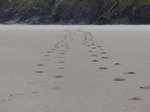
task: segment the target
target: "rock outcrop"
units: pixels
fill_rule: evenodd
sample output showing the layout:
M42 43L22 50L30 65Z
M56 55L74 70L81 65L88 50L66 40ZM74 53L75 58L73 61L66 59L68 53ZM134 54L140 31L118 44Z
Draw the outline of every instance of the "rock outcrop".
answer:
M99 24L149 24L150 22L150 1L148 0L0 0L0 23L7 24Z

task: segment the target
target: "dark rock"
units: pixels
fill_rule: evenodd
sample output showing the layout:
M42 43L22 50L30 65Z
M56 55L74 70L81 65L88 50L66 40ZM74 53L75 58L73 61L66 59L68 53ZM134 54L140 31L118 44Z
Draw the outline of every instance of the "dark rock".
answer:
M0 14L1 15L0 18L0 22L2 23L7 21L12 20L20 16L20 11L15 9L5 9L1 11Z
M9 1L10 0L1 0L0 3L0 23L8 24L12 24L16 23L20 24L24 23L25 24L149 24L150 22L150 2L147 0L143 1L135 0L128 0L124 1L120 0L81 0L64 0L60 1L52 0L33 0L32 3L28 0L16 0L18 1L13 0Z
M104 17L103 16L99 17L96 21L95 24L111 24L113 20L110 18Z
M130 19L131 21L131 23L138 24L150 24L150 11L149 13L150 9L150 6L144 6L140 8L136 8L134 12L133 13L133 14Z

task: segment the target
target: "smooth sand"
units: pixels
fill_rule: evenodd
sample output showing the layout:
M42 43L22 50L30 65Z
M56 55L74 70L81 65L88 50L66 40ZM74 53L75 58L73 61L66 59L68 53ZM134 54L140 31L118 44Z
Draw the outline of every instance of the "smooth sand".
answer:
M53 26L32 26L24 25L26 26L17 25L7 26L1 25L0 28L0 112L149 112L150 108L150 53L150 26Z

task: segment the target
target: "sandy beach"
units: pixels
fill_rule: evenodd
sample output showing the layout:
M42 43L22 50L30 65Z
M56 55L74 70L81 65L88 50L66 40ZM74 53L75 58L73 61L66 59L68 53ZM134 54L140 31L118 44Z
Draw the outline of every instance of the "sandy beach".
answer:
M150 26L121 26L123 25L115 26L58 26L52 25L40 26L32 25L34 26L24 25L0 25L0 93L0 112L149 112L150 108L150 30Z

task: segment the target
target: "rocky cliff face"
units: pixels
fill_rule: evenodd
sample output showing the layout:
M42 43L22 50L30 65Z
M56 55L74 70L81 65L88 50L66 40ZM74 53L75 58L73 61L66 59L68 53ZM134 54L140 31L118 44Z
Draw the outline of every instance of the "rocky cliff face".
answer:
M0 23L11 24L19 23L20 24L149 24L150 22L150 0L0 0Z

